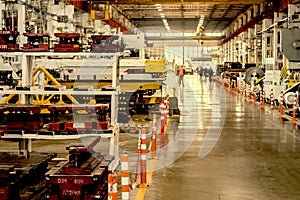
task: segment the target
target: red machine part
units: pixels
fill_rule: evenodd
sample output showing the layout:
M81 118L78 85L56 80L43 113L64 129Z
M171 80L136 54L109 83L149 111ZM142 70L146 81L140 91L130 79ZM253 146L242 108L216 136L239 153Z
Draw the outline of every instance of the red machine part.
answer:
M54 52L78 52L82 51L82 46L79 41L80 41L81 37L82 36L78 33L54 33L54 37L55 36L59 38L59 44L55 44L54 47Z
M92 35L93 44L91 46L91 51L96 52L107 52L105 53L114 52L121 52L124 50L125 46L125 44L121 37L117 35Z
M16 40L19 34L19 32L10 30L0 30L0 52L3 51L1 52L10 51L8 52L14 51L18 51L19 49L19 44L17 44Z
M47 52L50 50L50 46L49 41L50 35L47 33L25 33L22 35L27 36L28 43L23 45L23 47L22 51L27 52Z
M96 196L101 195L104 197L100 199L105 199L104 196L106 196L105 187L106 182L104 177L107 173L105 169L103 168L98 170L98 172L92 175L56 175L50 176L50 182L52 190L51 194L49 196L51 200L70 200L68 199L77 200L81 200L83 195L85 200L94 200Z
M0 125L0 136L1 136L7 133L8 129L8 125Z
M89 151L92 151L92 148L99 142L100 138L98 138L88 147L82 146L82 144L74 144L66 148L69 152L69 161L62 164L63 165L58 165L57 169L52 169L47 175L50 181L51 187L50 200L70 200L68 199L77 200L82 200L80 199L91 200L96 198L99 199L107 199L107 184L108 168L109 162L104 162L104 156L100 153L91 155Z
M41 199L41 197L46 195L49 185L46 181L44 174L47 172L48 162L50 159L56 156L55 154L49 155L44 154L32 153L28 158L24 156L16 155L12 153L7 153L1 152L0 155L0 200L8 200L21 199L25 200L34 199Z
M9 106L5 107L6 114L6 124L3 125L7 125L7 130L25 130L36 131L40 129L42 124L42 122L39 116L41 108L38 106L20 106L17 105L13 106Z
M50 114L41 114L41 111L44 106L28 105L7 105L0 107L0 135L8 133L11 131L21 130L27 132L37 132L41 134L68 134L87 133L101 131L108 131L109 122L107 120L107 112L109 112L109 107L101 104L102 105L63 105L51 106L45 107L49 110ZM79 113L83 111L84 115ZM81 119L77 119L78 116Z

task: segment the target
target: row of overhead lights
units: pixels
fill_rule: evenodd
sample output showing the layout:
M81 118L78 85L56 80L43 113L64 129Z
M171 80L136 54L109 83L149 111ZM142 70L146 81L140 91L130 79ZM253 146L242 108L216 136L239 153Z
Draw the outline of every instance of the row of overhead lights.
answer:
M160 16L164 24L165 28L169 31L171 31L170 27L164 13L163 12L161 4L155 4L157 10L160 14Z

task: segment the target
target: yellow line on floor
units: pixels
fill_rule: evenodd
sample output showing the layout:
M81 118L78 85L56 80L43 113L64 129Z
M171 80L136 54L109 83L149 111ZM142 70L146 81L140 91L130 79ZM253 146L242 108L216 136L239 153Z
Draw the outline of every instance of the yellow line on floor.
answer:
M151 159L150 161L149 159L149 162L147 166L148 171L147 176L147 182L150 186L151 188L150 182L151 184L152 178L152 176L156 162L156 160L155 159ZM144 200L144 199L146 192L147 188L139 188L137 193L136 196L135 200Z

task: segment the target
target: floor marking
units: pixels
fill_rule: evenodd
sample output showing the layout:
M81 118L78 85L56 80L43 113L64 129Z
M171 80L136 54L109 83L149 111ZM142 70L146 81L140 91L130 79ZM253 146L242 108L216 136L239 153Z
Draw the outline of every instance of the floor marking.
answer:
M149 160L147 167L148 171L147 174L147 182L150 186L151 187L150 183L152 182L152 175L155 167L156 161L156 159L153 159ZM147 188L138 188L138 192L137 192L135 200L144 200L145 195L147 190Z

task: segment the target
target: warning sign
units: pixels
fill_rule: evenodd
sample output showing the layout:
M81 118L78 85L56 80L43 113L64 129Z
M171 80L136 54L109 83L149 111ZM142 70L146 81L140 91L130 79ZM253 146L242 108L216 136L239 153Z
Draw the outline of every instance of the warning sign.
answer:
M205 29L205 27L204 26L200 26L199 28L199 32L203 32Z

